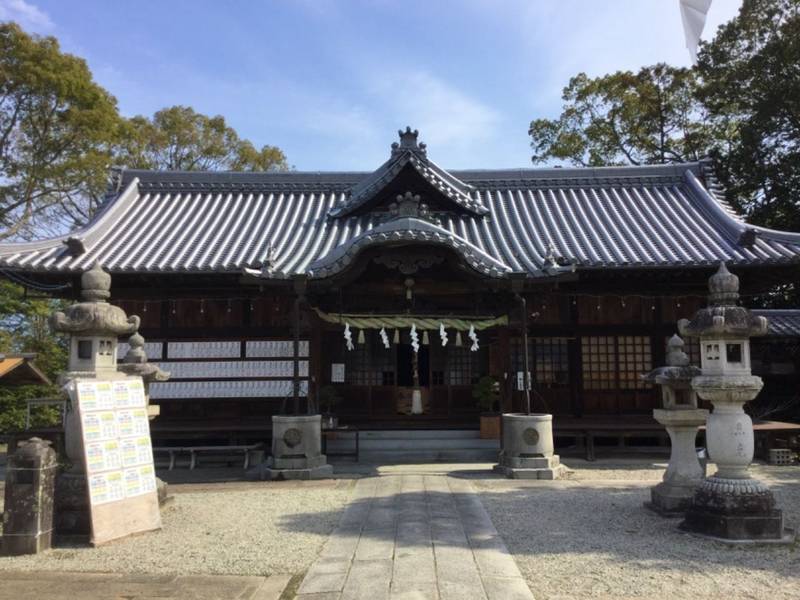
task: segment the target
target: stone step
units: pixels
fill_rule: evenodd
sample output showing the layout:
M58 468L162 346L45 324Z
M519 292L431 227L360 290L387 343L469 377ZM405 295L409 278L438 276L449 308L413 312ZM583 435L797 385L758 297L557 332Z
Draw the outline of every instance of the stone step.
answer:
M467 449L490 449L499 450L499 442L495 440L469 439L464 440L454 439L392 439L386 440L360 439L360 447L362 451L373 450L424 450ZM327 448L339 450L352 447L354 443L352 439L341 438L327 441Z
M480 432L477 430L360 430L360 436L361 440L372 439L480 439Z
M403 450L385 451L373 450L360 452L359 461L363 463L396 464L427 462L485 462L492 463L497 462L498 451L494 449L444 449L440 450Z

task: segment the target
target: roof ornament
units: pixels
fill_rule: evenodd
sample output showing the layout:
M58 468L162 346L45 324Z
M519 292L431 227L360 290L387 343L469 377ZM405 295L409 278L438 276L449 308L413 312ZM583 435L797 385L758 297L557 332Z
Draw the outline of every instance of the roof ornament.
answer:
M252 261L249 265L250 268L245 267L245 272L252 274L257 274L263 276L271 276L274 272L277 259L277 252L270 242L266 248L266 254L263 260L259 259ZM256 268L258 272L254 271Z
M721 262L718 270L714 275L710 277L708 283L709 293L709 301L712 306L734 306L738 303L739 295L739 277L729 272L725 263Z
M75 236L71 236L61 242L66 246L66 252L70 254L73 257L78 257L86 252L86 248L83 240Z
M426 144L422 143L418 143L418 137L419 133L416 129L412 131L409 125L405 130L398 130L398 134L400 138L400 142L395 142L391 145L392 151L392 157L394 157L405 151L419 152L423 155L426 155Z
M758 233L756 229L752 228L748 228L743 230L740 236L738 241L741 246L748 248L750 248L755 245L758 237Z
M118 166L111 166L108 171L107 194L109 196L114 196L119 194L122 186L123 174L126 167Z
M396 195L396 202L389 204L389 211L392 218L410 217L423 219L438 225L438 219L430 212L427 204L422 203L420 195L408 191L403 194Z
M548 244L548 251L544 258L543 269L548 275L556 275L565 272L575 272L576 266L574 262L562 256L558 255L555 246L551 240Z

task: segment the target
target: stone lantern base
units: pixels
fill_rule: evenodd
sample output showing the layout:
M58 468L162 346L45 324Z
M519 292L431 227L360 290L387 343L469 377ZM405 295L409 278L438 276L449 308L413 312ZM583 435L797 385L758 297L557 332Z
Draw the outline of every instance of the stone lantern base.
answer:
M705 475L705 469L700 463L696 454L695 441L699 427L706 422L708 411L703 409L690 408L654 409L654 418L667 429L671 442L671 455L669 465L661 483L651 488L651 500L644 506L665 517L676 517L683 516L686 510L691 506L695 491L701 484Z
M765 485L754 479L728 479L717 477L710 477L696 490L691 507L687 511L681 528L687 531L730 543L794 543L795 533L784 528L783 515L781 510L777 509L773 494Z
M494 471L512 479L539 479L552 480L560 478L566 471L566 467L560 464L560 459L554 452L552 429L552 414L531 414L511 413L502 415L502 449L499 453L498 464L494 466Z
M327 464L326 456L321 453L321 415L294 415L292 416L273 416L272 443L272 456L264 463L249 471L247 475L250 479L269 480L301 480L329 478L333 476L333 467Z

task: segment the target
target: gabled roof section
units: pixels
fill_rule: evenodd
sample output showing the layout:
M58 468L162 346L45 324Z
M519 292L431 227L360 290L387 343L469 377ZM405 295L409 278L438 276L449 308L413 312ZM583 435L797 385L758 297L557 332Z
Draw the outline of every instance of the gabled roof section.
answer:
M343 270L364 250L370 247L407 243L426 244L447 247L455 251L464 263L479 273L491 277L501 277L512 272L512 267L490 255L477 245L449 230L442 227L441 223L427 213L423 205L416 209L404 208L404 205L419 203L419 197L412 198L409 193L406 198L398 198L397 208L391 218L352 238L329 253L310 264L307 272L310 277L326 277L334 275Z
M762 316L767 318L768 326L768 336L779 337L791 337L800 338L800 309L752 309L751 313L757 316Z
M416 171L406 179L412 160L423 161L412 131L405 150L398 144L398 156L407 153L403 177L392 182L373 203L334 219L329 213L349 204L355 189L366 189L376 173L354 172L303 172L263 173L123 171L118 189L87 226L64 236L34 242L0 243L0 273L78 273L98 262L111 273L162 274L239 274L254 271L269 279L288 279L296 276L323 277L324 271L359 243L366 244L372 230L402 237L401 243L432 243L424 237L432 232L450 239L441 243L460 253L465 263L482 271L481 262L488 266L488 275L522 274L531 279L549 278L566 269L582 271L602 269L711 268L724 261L732 268L800 264L800 234L753 227L724 203L702 163L625 167L441 171L466 186L473 203L489 211L486 217L458 207L450 198L415 189L422 181Z
M407 127L405 131L399 130L400 142L393 143L390 158L374 172L355 185L346 201L336 206L329 212L329 216L338 218L351 215L370 202L407 168L413 168L417 173L446 198L468 213L477 216L487 215L488 211L472 194L474 188L428 159L426 144L418 142L419 131Z

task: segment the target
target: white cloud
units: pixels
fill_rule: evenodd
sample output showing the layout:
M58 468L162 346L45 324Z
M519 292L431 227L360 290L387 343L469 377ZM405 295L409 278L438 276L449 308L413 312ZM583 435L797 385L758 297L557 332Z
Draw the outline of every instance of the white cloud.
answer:
M474 165L474 157L482 153L478 148L496 137L502 121L501 114L493 108L454 85L426 70L388 69L384 67L375 70L368 78L366 92L371 98L371 105L383 113L381 121L395 121L398 128L408 125L419 130L421 139L431 146L433 158L449 166ZM385 140L386 132L382 130L381 134Z
M24 0L0 0L0 21L16 21L25 28L36 31L51 31L55 26L48 14L36 6Z

